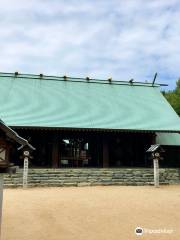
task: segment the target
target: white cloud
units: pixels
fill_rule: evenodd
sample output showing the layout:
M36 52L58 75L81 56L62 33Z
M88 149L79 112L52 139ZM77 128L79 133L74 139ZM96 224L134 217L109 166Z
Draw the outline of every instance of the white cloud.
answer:
M180 4L178 0L153 0L149 1L139 0L113 0L109 1L94 0L90 1L86 0L71 0L67 1L57 0L31 0L27 1L19 0L7 0L0 3L0 38L1 56L0 61L1 71L12 71L19 70L20 72L35 73L43 72L47 74L52 74L78 76L84 76L88 75L97 78L106 78L111 76L115 79L123 80L127 80L132 77L138 81L151 80L155 71L159 72L159 81L164 82L168 82L172 88L179 76L180 60L180 29L179 24Z

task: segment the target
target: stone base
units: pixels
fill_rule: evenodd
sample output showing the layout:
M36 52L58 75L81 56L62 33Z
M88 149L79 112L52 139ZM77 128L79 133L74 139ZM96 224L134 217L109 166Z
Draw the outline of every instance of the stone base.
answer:
M85 168L73 168L68 168L64 169L29 169L28 182L28 187L51 186L61 187L64 186L96 186L103 185L101 186L123 185L121 186L128 185L137 186L148 185L152 185L154 180L153 175L153 169L149 168ZM175 168L171 169L165 168L167 169L160 169L160 184L180 184L180 169ZM16 174L4 176L4 183L5 187L22 187L22 176L23 172L22 169L19 169Z

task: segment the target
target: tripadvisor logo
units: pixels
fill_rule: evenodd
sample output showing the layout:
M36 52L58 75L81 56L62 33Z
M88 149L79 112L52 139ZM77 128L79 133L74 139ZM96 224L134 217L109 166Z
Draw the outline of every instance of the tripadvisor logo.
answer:
M135 234L140 236L141 235L143 234L143 228L139 227L138 226L135 230Z

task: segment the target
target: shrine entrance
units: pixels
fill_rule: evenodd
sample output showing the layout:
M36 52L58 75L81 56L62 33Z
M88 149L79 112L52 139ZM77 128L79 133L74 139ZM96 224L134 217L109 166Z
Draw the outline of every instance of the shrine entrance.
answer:
M153 143L154 137L153 133L121 132L114 132L79 130L53 130L31 129L22 129L17 132L30 141L36 149L34 155L29 164L30 168L69 168L98 168L105 167L103 168L114 167L150 167L150 161L148 161L146 151L151 144ZM19 160L19 156L17 156L17 151L15 156L12 152L12 157L17 165L22 165L22 161Z

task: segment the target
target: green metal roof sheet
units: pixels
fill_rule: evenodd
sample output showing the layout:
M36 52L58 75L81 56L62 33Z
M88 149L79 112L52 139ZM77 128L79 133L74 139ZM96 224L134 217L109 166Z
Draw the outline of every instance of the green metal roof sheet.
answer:
M180 134L176 133L157 133L156 136L157 134L156 139L156 143L162 145L176 146L180 146Z
M10 126L15 126L69 128L102 129L135 130L158 131L180 131L180 123L179 118L172 108L160 92L160 88L157 84L152 87L151 84L136 83L132 84L124 82L113 82L93 80L85 80L81 79L45 76L42 78L36 75L23 75L19 74L15 78L15 74L4 74L0 73L0 80L1 91L0 98L0 118Z

